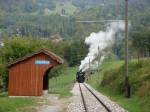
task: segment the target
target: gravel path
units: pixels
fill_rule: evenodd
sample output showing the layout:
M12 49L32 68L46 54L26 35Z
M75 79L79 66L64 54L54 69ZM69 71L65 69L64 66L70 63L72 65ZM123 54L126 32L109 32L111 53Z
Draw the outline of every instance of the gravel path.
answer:
M68 102L68 98L60 98L59 95L53 94L48 94L46 95L45 95L41 97L41 101L37 102L40 106L38 106L37 105L36 110L38 110L38 112L66 112Z
M71 92L72 92L73 96L70 99L70 103L68 107L68 112L85 112L83 105L82 98L81 100L81 95L79 87L79 84L77 83L75 83L75 84ZM80 84L82 89L84 97L85 97L85 101L87 106L88 106L88 112L107 112L107 110L105 110L105 109L91 94L87 89L87 88L85 88L83 84ZM127 112L126 110L119 106L116 102L112 101L107 97L98 92L90 86L87 84L86 84L89 89L91 89L102 102L113 112Z

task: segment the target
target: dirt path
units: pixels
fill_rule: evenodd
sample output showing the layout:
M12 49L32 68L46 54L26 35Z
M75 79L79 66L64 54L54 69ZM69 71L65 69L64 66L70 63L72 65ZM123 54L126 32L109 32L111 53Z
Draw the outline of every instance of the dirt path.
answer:
M66 111L68 104L68 98L60 98L60 96L55 94L49 94L42 96L38 102L37 103L38 106L36 106L36 110L39 110L36 112L66 112Z

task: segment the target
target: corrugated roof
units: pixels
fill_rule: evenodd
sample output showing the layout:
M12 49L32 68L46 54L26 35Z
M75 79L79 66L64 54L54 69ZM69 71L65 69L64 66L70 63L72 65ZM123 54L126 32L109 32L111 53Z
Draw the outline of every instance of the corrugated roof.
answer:
M29 55L27 55L21 58L19 58L13 61L8 63L7 65L6 63L6 67L9 67L20 62L32 57L35 55L42 53L43 53L51 57L52 59L57 61L58 63L62 64L64 62L63 59L58 56L54 53L53 53L46 49L42 49L38 52L36 52Z

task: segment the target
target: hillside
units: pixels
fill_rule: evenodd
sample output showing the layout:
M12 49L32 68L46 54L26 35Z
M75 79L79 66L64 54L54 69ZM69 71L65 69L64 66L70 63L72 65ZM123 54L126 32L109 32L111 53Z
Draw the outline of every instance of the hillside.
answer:
M66 14L68 11L68 14L72 14L78 9L74 6L73 6L70 0L62 0L64 1L60 0L27 0L23 1L17 0L7 0L7 3L5 0L1 0L0 3L0 9L5 11L8 12L15 12L30 13L35 13L39 14L36 12L44 11L46 9L50 11L51 12L60 13L60 11L57 11L57 10L59 6L59 10L63 10L62 9L66 10ZM9 4L9 8L8 6Z
M117 3L117 0L111 4L111 2L106 2L107 0L105 2L105 4L98 4L95 6L85 10L81 11L77 14L76 15L79 20L121 20L119 19L124 20L124 6L125 6L123 1L118 1ZM143 27L144 25L148 26L150 15L149 10L150 12L149 4L150 6L150 4L149 0L139 1L141 0L131 0L133 1L129 1L129 19L132 26L133 24L133 27L138 27L142 26Z
M50 37L57 34L64 38L74 38L78 37L80 38L84 38L94 31L95 32L99 31L105 25L101 24L94 24L86 25L78 24L77 25L76 20L103 20L120 19L124 19L124 2L119 0L83 0L27 0L23 1L17 0L1 0L0 3L0 37L18 35L23 36L27 36L31 35L34 37ZM150 4L149 0L143 0L145 1L137 0L130 0L129 3L129 18L131 21L133 31L136 31L145 28L149 27L150 10L149 6Z
M59 10L65 9L68 14L74 14L73 13L78 11L78 9L83 10L85 10L98 5L105 7L105 10L114 7L118 8L122 10L124 10L124 0L105 0L71 0L27 0L23 1L17 0L10 0L4 1L6 0L1 0L0 3L0 10L2 10L6 12L8 12L15 13L13 12L33 13L41 11L47 9L50 11L57 13L59 13L58 8L59 6ZM129 6L130 8L134 8L138 10L141 10L149 6L150 2L149 0L143 0L145 1L137 0L129 0ZM9 4L9 8L8 6ZM70 13L69 12L72 12Z
M130 61L129 66L129 78L131 86L131 96L130 100L124 98L123 88L124 80L124 68L123 61L112 61L105 62L102 66L102 71L91 76L89 79L88 83L89 83L95 87L98 90L104 94L108 95L112 99L116 101L120 104L130 112L148 112L149 110L150 98L149 100L150 93L149 91L150 87L150 83L149 85L150 79L150 59L148 58L144 58L146 59L142 59L138 62L139 61L135 60ZM133 106L134 104L134 108Z

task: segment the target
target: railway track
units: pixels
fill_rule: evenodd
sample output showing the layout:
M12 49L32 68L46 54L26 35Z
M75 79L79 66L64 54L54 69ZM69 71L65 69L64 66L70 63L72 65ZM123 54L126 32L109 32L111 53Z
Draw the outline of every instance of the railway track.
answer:
M91 89L84 84L83 83L79 83L79 87L80 91L83 104L85 112L111 112L111 110L101 101Z

